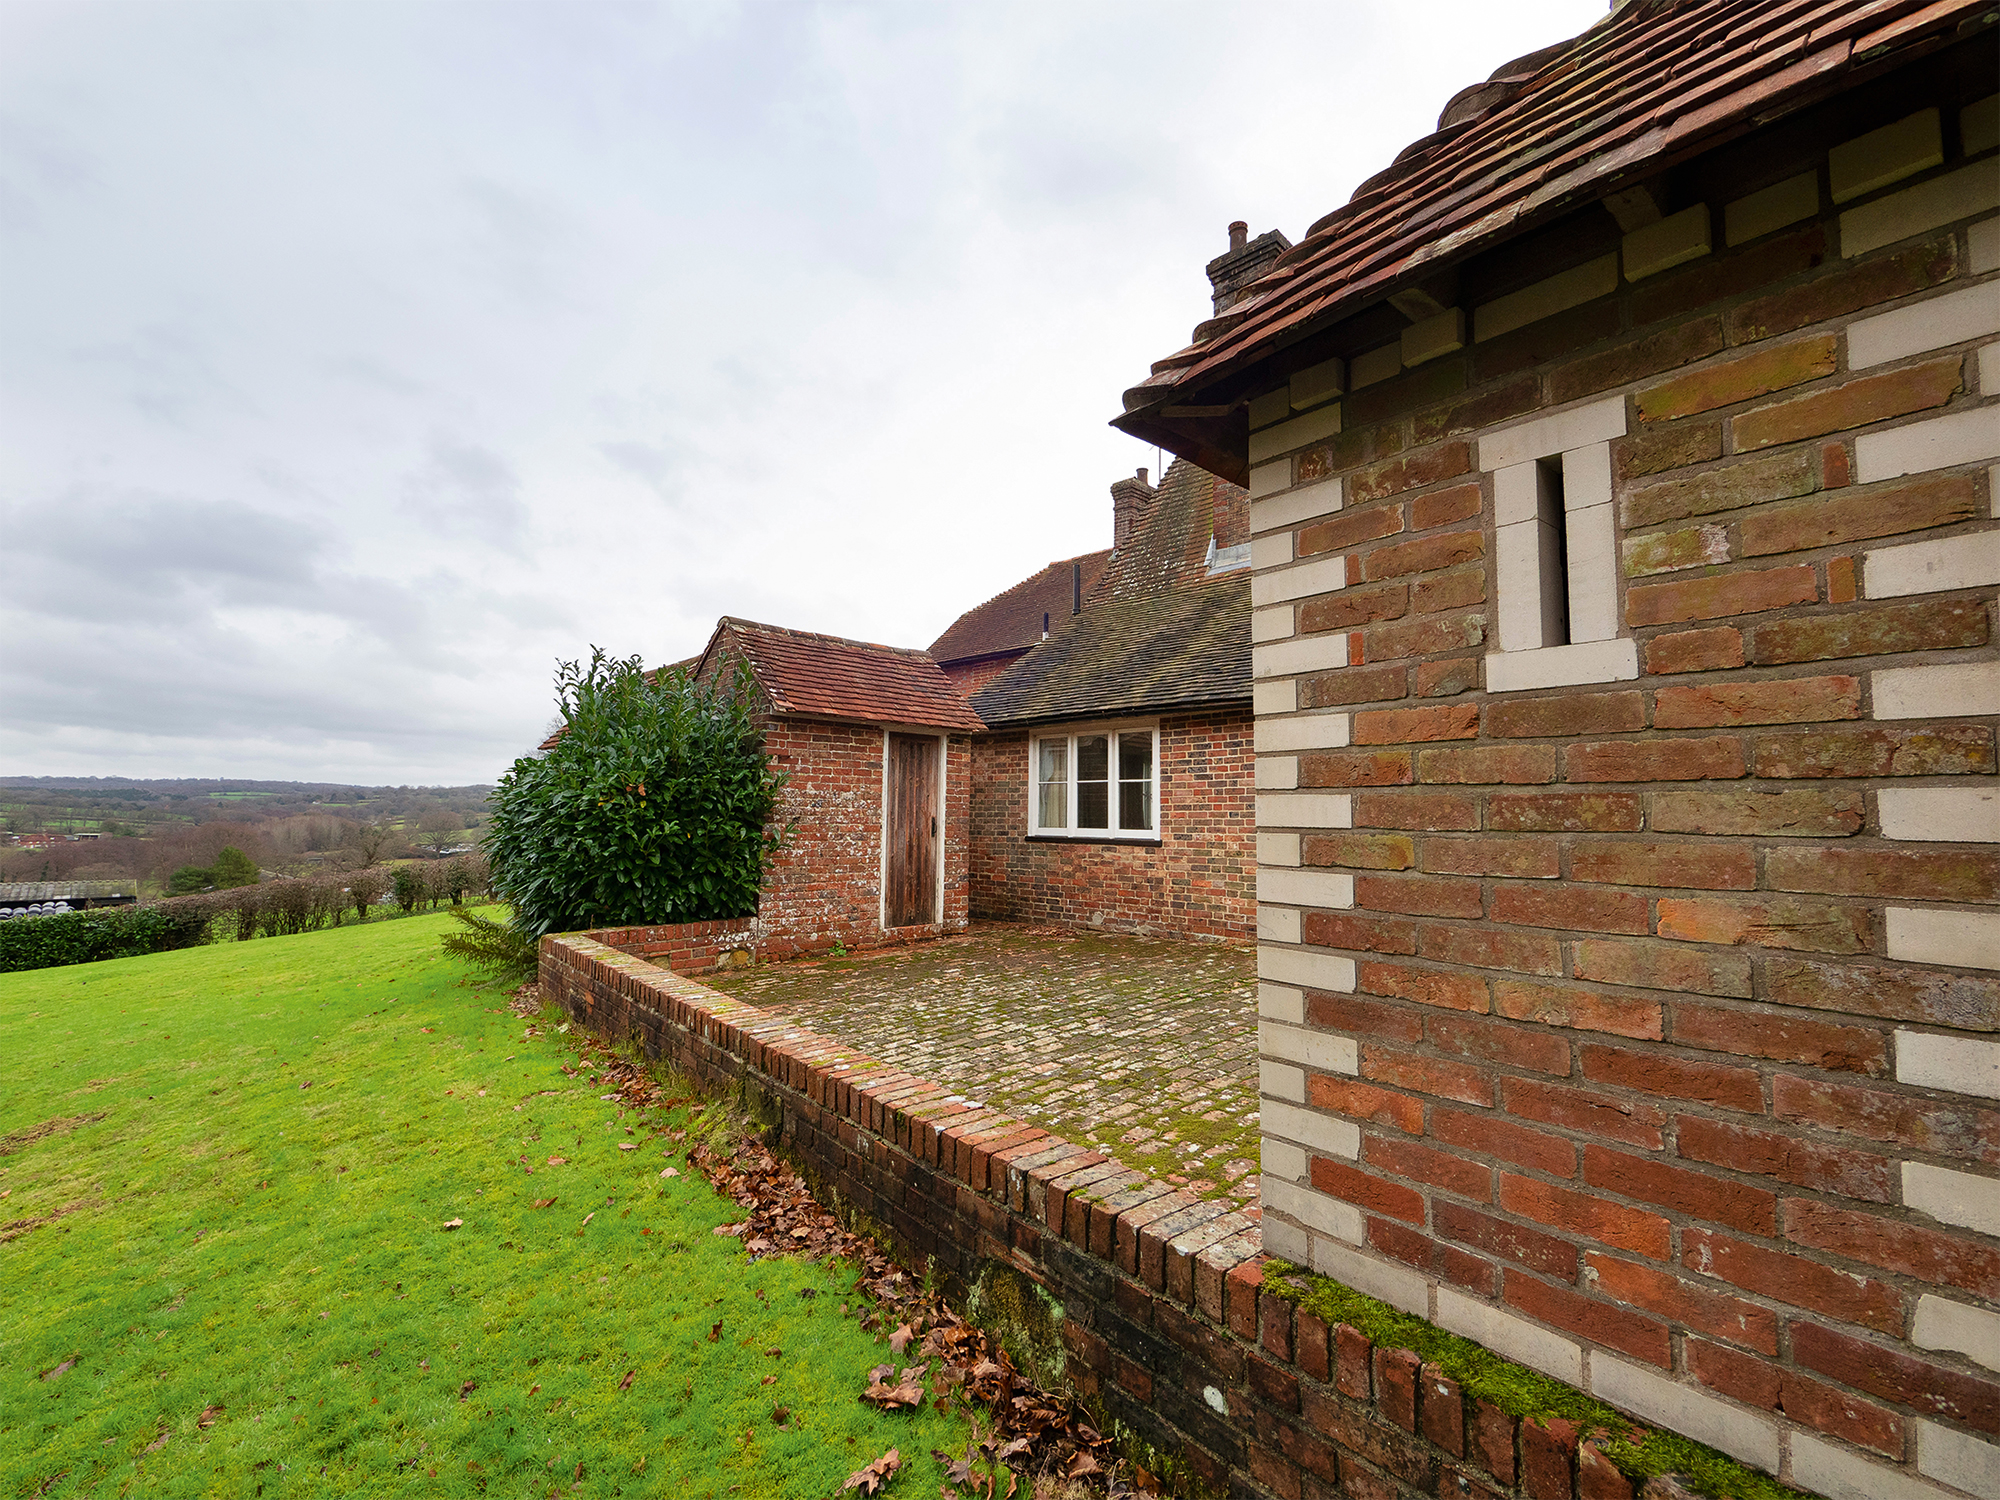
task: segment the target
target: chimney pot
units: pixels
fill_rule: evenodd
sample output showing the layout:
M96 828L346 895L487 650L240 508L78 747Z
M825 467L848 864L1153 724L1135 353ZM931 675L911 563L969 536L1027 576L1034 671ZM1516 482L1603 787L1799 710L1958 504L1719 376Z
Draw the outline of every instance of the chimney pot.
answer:
M1228 225L1229 247L1232 252L1243 249L1247 243L1248 235L1248 225L1246 221L1233 221Z
M1148 469L1143 467L1136 470L1135 475L1136 479L1142 484L1148 483Z

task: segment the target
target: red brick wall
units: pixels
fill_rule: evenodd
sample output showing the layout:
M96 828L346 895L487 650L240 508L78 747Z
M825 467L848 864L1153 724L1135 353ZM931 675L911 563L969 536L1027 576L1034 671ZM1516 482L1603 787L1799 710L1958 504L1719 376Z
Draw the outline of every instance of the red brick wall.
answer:
M757 917L749 921L605 930L595 936L681 973L704 972L732 952L747 951L759 959L778 958L833 947L866 948L964 930L969 921L968 838L971 750L967 735L946 739L942 922L885 931L881 925L883 792L883 730L879 727L774 717L763 724L765 749L786 779L772 825L790 830L783 845L768 858Z
M1242 938L1255 926L1255 827L1251 786L1252 724L1248 711L1234 709L1164 717L1160 724L1159 762L1162 842L1156 846L1027 839L1029 732L978 736L973 743L971 910L980 917L1187 936Z
M1708 203L1712 252L1565 311L1346 395L1341 435L1253 474L1263 599L1293 569L1333 564L1328 582L1259 616L1260 650L1285 670L1260 676L1260 727L1305 737L1262 763L1271 858L1296 893L1265 916L1297 928L1265 947L1267 1248L1320 1267L1812 1486L1886 1494L1881 1458L1962 1487L2000 1430L2000 1316L2000 1063L1994 717L2000 703L1992 614L2000 576L1995 219L1971 226L1912 190L1956 172L2000 173L1956 156L1956 96L1923 91L1834 115L1811 150L1798 130L1681 172L1666 213ZM1614 650L1632 653L1626 679L1500 692L1497 656L1495 453L1511 423L1608 402L1617 556ZM1826 148L1940 98L1946 105L1945 163L1835 209L1826 191ZM1727 205L1791 172L1817 173L1818 210L1730 249ZM1564 269L1553 257L1534 267L1467 267L1467 304ZM1887 216L1905 232L1875 248L1859 230ZM1590 255L1619 236L1597 208ZM1862 321L1921 304L1903 326Z

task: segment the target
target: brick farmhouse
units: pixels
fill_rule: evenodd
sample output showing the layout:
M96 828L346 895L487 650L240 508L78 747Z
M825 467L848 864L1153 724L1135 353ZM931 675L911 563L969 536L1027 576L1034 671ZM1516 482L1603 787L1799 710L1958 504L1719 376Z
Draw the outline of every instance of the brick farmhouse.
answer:
M970 695L987 731L972 738L971 914L1147 934L1248 939L1255 923L1247 497L1242 489L1181 460L1153 488L1143 472L1113 485L1114 549L1096 556L1096 582L1086 591L1081 564L1061 564L1074 588L1061 614L1049 611L1025 623L1046 633ZM951 641L992 636L1047 571L956 621L931 651L949 651Z
M1232 300L1128 394L1116 425L1246 487L1251 500L1265 1246L1815 1493L1846 1497L2000 1495L2000 797L1994 783L2000 668L1991 633L2000 566L2000 127L1994 10L1984 4L1629 0L1584 35L1501 68L1296 244L1236 232L1232 253L1261 262Z

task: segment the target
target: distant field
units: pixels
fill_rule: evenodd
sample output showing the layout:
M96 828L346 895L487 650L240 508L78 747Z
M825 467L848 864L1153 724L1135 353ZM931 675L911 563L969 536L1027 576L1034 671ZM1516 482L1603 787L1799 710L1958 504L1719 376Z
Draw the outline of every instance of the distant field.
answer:
M642 1119L599 1097L561 1035L537 1035L436 950L443 915L0 978L0 1427L0 1495L356 1495L825 1496L892 1444L911 1462L892 1493L935 1496L941 1477L927 1451L965 1444L962 1418L881 1414L856 1400L864 1374L888 1352L845 1315L851 1272L779 1259L747 1263L737 1242L709 1231L738 1215L674 1151L689 1105Z

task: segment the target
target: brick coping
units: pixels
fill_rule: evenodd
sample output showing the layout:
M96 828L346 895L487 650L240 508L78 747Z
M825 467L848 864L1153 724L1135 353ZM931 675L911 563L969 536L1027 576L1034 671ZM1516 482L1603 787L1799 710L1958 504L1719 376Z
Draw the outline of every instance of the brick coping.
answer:
M1062 1291L1071 1381L1161 1445L1176 1443L1209 1482L1249 1494L1302 1498L1333 1493L1390 1494L1397 1483L1435 1492L1545 1500L1633 1500L1637 1488L1597 1447L1598 1436L1562 1419L1512 1416L1492 1403L1465 1396L1451 1378L1410 1350L1376 1345L1351 1324L1329 1324L1267 1288L1259 1224L843 1044L581 933L545 936L539 952L543 994L611 1042L634 1038L699 1079L774 1084L791 1134L828 1147L885 1194L883 1220L900 1253L920 1252L930 1223L979 1242L958 1260L997 1259Z

